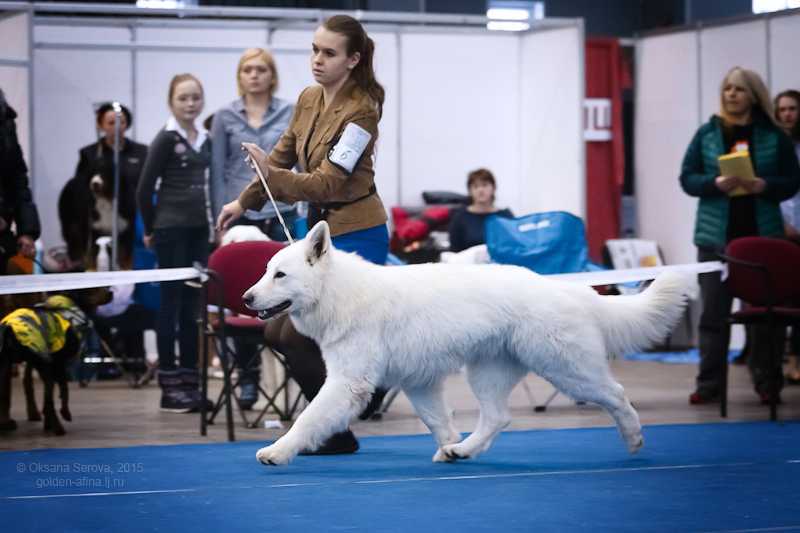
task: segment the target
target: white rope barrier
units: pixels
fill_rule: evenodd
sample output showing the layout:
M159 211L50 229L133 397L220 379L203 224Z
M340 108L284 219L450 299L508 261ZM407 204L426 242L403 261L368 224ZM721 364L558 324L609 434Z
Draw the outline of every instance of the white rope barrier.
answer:
M662 272L673 271L689 274L697 274L715 272L723 272L724 278L727 269L726 265L719 261L706 262L641 268L562 274L555 274L547 277L559 280L584 283L592 286L596 286L649 280L653 279Z
M194 268L182 268L153 269L145 270L72 273L0 276L0 294L14 294L59 291L149 282L176 281L204 278L205 274Z
M68 290L149 282L176 281L205 278L206 274L196 268L169 268L131 271L96 272L53 274L0 276L0 294L12 294L61 291ZM696 274L723 271L727 270L724 264L718 261L707 262L632 269L548 275L550 278L595 286L649 280L666 271L676 271L688 274Z

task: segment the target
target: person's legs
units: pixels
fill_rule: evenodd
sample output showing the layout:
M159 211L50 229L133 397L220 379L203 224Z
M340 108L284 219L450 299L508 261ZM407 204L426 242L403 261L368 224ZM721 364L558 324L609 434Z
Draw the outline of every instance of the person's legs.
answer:
M800 327L792 326L789 340L790 352L786 378L786 382L791 385L796 385L800 384Z
M696 392L690 396L690 403L697 404L715 400L720 395L728 350L730 335L730 326L725 319L731 308L732 298L721 278L721 273L699 274L699 280L703 308L700 320L698 337L699 341L700 362L698 375L696 379ZM698 261L704 261L717 260L717 256L712 252L701 249L698 252Z
M157 346L159 358L159 367L161 371L171 371L176 369L175 353L176 321L182 282L178 281L160 283L160 304L156 321ZM185 241L182 237L180 228L154 229L155 249L159 268L171 268L182 266L180 259L185 255Z
M194 326L190 329L195 337L193 353L190 347L185 345L185 340L180 338L181 350L181 365L186 364L185 357L191 358L193 354L195 365L189 374L184 369L176 367L175 354L176 325L178 312L184 309L185 303L180 300L184 297L183 281L161 282L161 299L156 328L159 357L158 381L162 389L161 410L173 412L192 412L199 407L199 394L192 393L189 386L196 390L198 381L196 375L197 348L196 331ZM191 234L184 228L155 229L155 246L160 268L169 268L191 266L187 262L190 248L194 245L190 240ZM187 318L181 314L181 323Z
M234 357L238 368L245 370L240 372L239 385L239 406L244 409L250 409L258 399L258 390L257 386L260 379L260 369L259 344L254 342L240 339L233 339ZM252 219L245 217L240 217L232 225L244 225L257 227L261 231L269 236L269 221Z
M783 386L782 359L785 342L785 328L779 326L772 331L765 324L751 327L752 339L752 349L748 362L748 366L756 393L758 394L762 403L768 404L772 394L776 394L778 403L780 403L779 393ZM775 390L771 390L774 384Z

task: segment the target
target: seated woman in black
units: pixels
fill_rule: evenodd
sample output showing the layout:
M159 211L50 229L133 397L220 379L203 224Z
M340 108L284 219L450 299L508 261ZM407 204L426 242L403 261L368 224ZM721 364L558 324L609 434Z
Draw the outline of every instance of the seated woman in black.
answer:
M495 178L489 170L482 168L468 173L467 188L472 203L465 208L454 212L452 216L449 229L450 243L450 251L459 252L471 247L485 243L485 223L488 217L497 216L512 218L514 214L508 209L499 209L494 205L496 186Z

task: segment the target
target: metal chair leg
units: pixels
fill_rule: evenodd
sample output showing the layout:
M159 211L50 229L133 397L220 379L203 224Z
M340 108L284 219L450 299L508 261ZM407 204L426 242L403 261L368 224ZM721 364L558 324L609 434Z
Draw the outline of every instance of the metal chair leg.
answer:
M543 404L534 407L534 412L545 412L550 403L554 400L559 393L558 390L553 390L553 391Z

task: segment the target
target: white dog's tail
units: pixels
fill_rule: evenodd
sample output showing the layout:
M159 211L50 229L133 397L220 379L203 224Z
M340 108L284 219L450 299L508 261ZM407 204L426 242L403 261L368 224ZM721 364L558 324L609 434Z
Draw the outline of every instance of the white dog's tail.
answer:
M613 357L640 350L666 338L682 314L686 301L689 281L684 273L666 272L658 276L644 292L634 295L599 297L602 303L598 310L598 320L602 327L609 357Z

